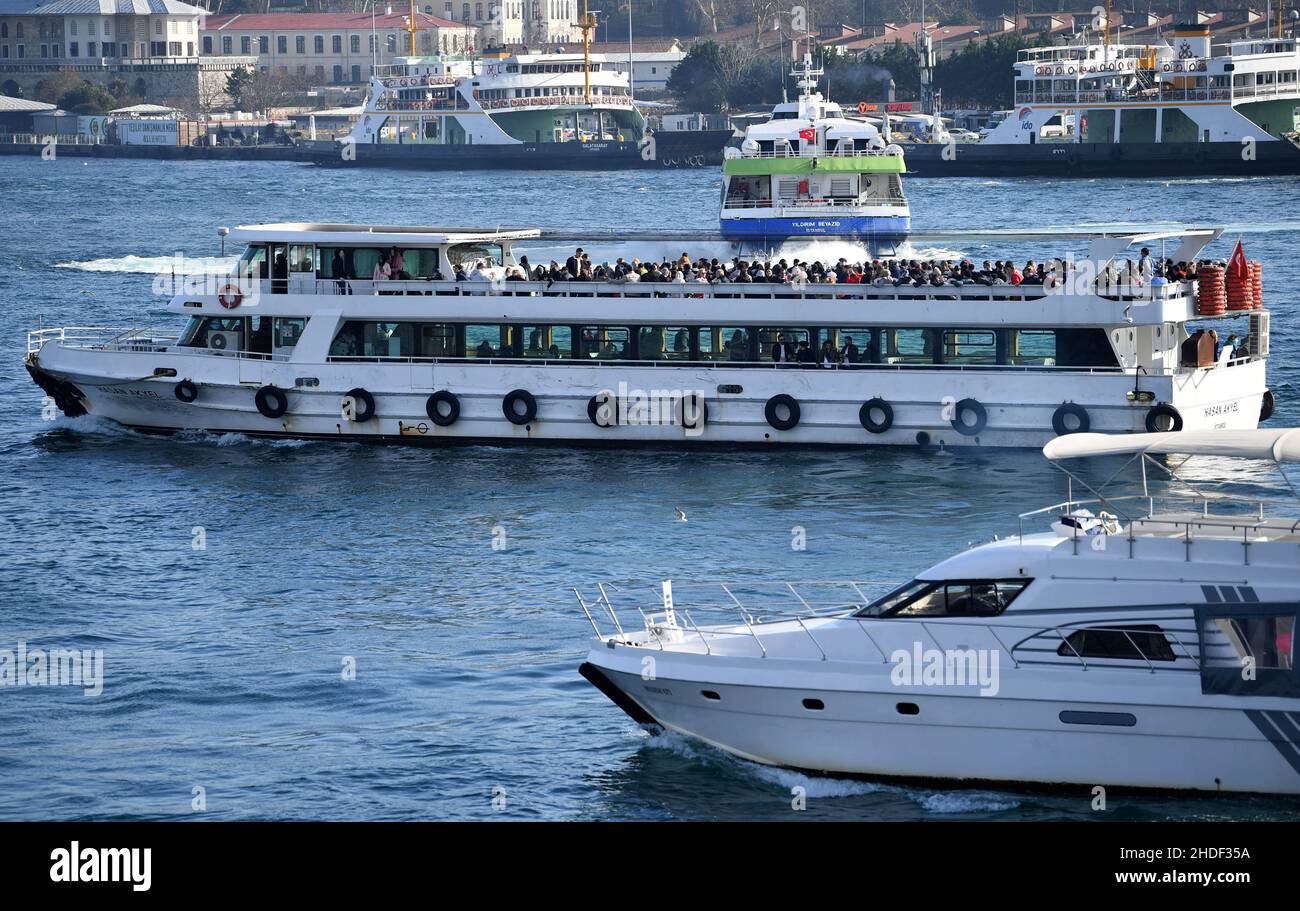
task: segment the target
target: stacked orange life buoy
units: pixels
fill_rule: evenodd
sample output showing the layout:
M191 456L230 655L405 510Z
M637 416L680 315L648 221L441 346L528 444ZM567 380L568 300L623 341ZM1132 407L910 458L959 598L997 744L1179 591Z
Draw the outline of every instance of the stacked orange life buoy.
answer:
M1238 276L1235 271L1231 269L1227 271L1225 284L1227 309L1231 311L1240 311L1253 309L1254 303L1254 296L1253 281L1248 267L1246 277Z
M1256 260L1251 262L1251 269L1253 300L1253 309L1262 309L1262 269L1263 265L1261 261Z
M1198 271L1198 283L1197 314L1203 316L1215 316L1224 314L1227 309L1225 282L1225 271L1222 266L1202 265Z

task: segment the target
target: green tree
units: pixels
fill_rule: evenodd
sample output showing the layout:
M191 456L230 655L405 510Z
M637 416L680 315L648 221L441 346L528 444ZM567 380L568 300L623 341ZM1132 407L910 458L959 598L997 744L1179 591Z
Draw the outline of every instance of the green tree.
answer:
M687 110L714 113L756 105L771 104L781 100L782 68L777 59L756 54L747 48L731 44L723 45L710 41L693 45L683 60L674 68L667 85L668 90Z
M226 93L232 101L236 108L244 110L250 109L251 105L246 105L244 101L251 101L256 73L247 67L238 67L229 74L226 81Z
M53 104L60 104L62 98L82 86L85 82L75 71L69 68L60 70L41 80L36 87L34 95L36 100Z
M65 94L58 102L59 107L73 113L88 115L107 113L118 106L117 99L102 86L92 84L88 82L83 82L80 86Z

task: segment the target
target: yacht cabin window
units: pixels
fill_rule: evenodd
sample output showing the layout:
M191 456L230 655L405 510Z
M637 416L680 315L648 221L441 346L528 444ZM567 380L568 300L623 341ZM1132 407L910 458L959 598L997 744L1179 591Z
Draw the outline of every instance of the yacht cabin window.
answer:
M1132 626L1078 629L1067 635L1057 650L1057 654L1063 657L1128 660L1139 661L1176 661L1176 656L1161 628L1157 625L1130 625Z
M1201 654L1202 692L1242 696L1300 696L1300 678L1296 673L1294 635L1297 618L1295 604L1221 603L1198 608L1196 614Z
M994 616L1003 612L1030 583L1030 579L1011 579L1007 580L961 580L939 581L914 580L898 588L859 611L855 617L895 617L900 618L956 616Z

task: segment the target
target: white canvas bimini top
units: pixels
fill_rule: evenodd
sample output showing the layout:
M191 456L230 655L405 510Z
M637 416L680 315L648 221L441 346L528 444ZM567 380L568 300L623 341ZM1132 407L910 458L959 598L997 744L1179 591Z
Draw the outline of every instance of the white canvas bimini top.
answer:
M1300 428L1280 428L1276 429L1194 431L1135 434L1078 433L1057 437L1044 447L1044 454L1050 461L1102 455L1143 454L1206 455L1268 460L1279 462L1300 462Z

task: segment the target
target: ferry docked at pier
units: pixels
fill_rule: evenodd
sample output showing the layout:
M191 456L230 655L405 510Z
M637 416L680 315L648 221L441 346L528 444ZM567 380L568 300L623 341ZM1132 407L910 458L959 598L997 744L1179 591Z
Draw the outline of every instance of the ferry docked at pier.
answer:
M791 582L767 580L657 587L644 595L625 583L575 591L595 636L581 674L639 723L679 732L751 761L820 773L957 782L1300 794L1300 689L1294 635L1300 614L1297 502L1275 503L1182 487L1176 468L1188 456L1300 463L1300 428L1129 435L1078 434L1053 440L1044 451L1050 460L1123 455L1143 460L1141 493L1076 499L1089 485L1072 479L1067 501L1021 516L1013 534L957 554L888 592L872 582ZM1170 496L1156 496L1147 485L1147 471L1174 474Z
M465 59L445 57L405 57L375 70L359 117L345 138L305 143L317 163L430 167L545 169L595 169L718 165L731 134L729 130L648 131L645 118L635 104L628 74L602 55L585 52L532 53L500 50Z
M1171 429L1252 428L1272 409L1266 382L1270 314L1262 308L1202 316L1196 280L1139 286L1114 280L1118 259L1144 245L1164 245L1173 261L1196 262L1220 228L1097 237L1056 285L805 284L519 280L515 248L540 239L540 231L294 223L235 227L228 238L247 245L232 275L178 290L168 306L181 325L168 328L40 328L29 333L26 368L66 415L94 414L145 432L196 430L267 437L428 444L475 442L763 446L887 444L924 447L1034 447L1073 431L1139 432ZM1235 316L1250 340L1244 350L1184 352L1197 321ZM825 367L789 357L800 342L837 354ZM375 279L382 256L400 254L396 279Z
M865 120L846 117L840 106L823 98L816 87L823 70L813 67L811 54L805 51L802 66L793 70L800 92L797 102L777 104L769 121L749 127L739 149L728 148L724 160L720 225L723 238L765 250L791 238L838 237L861 242L875 255L889 255L910 233L910 213L900 178L905 168L902 147L888 143L879 128Z
M1300 119L1300 55L1295 37L1252 37L1214 45L1206 25L1179 25L1170 41L1158 39L1151 45L1129 44L1107 40L1020 50L1015 66L1014 111L978 142L907 144L909 171L920 176L1008 175L1045 174L1065 176L1147 176L1300 174Z

